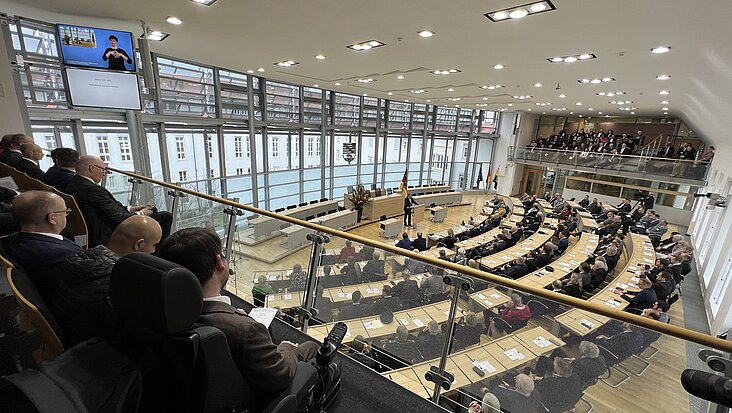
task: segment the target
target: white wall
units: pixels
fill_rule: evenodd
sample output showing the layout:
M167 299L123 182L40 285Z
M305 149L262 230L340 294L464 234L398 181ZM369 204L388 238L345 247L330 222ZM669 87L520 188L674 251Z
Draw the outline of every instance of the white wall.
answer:
M517 113L511 112L503 112L500 119L499 132L500 138L496 141L496 145L493 164L500 168L498 193L510 195L517 191L523 174L523 165L507 161L508 149L511 146L525 146L531 141L534 131L534 122L539 119L537 115L522 113L517 135L513 136L513 127Z
M9 133L24 133L31 135L30 123L21 108L21 103L16 90L12 69L5 40L2 31L0 31L0 125L2 125L2 130L0 130L0 136Z

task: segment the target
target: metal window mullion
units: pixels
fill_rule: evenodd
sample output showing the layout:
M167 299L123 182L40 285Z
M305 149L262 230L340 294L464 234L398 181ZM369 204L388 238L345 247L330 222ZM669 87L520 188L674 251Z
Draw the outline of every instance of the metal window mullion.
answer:
M252 193L252 204L259 207L258 180L256 152L256 143L255 110L254 101L253 80L252 76L247 76L247 104L249 109L248 112L248 120L250 157ZM242 144L243 146L247 143L242 140ZM242 153L245 148L242 147Z
M372 175L372 180L373 184L378 184L378 156L379 140L381 133L381 106L377 99L376 118L376 123L374 139L374 167ZM363 105L364 99L361 97L362 109Z
M474 130L473 125L476 118L476 112L474 109L472 112L470 123L471 121L471 126L468 135L467 148L467 152L465 161L464 172L464 176L463 187L459 189L469 189L473 185L468 186L468 175L470 162L470 158L472 146L472 142L474 138ZM478 113L478 118L480 121L480 113ZM472 181L472 175L471 178Z
M325 98L325 90L321 90L321 112L320 133L320 161L321 183L321 198L326 197L326 190L325 186L326 178L326 156L324 146L327 131L326 130L325 119L326 115L325 106L326 99ZM333 170L331 169L329 189L327 197L331 198L333 194L332 192L333 182Z
M420 154L421 159L419 175L419 185L423 185L424 179L424 168L426 155L427 141L427 119L425 119L425 127L422 133L422 145L421 156ZM427 112L425 112L425 116L427 117Z

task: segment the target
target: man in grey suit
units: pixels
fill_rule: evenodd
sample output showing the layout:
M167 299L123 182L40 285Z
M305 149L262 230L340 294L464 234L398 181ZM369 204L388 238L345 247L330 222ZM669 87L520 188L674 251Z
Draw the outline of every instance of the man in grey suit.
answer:
M312 360L318 352L319 345L314 342L307 342L300 344L283 341L278 345L274 344L266 327L248 316L244 310L233 307L229 297L220 294L229 278L228 265L222 254L221 238L211 229L203 228L188 228L176 232L157 246L157 253L159 257L178 264L190 270L201 283L203 295L203 307L198 322L202 324L220 329L226 336L233 360L240 372L255 394L259 395L258 401L262 407L273 400L288 388L295 374L298 362Z

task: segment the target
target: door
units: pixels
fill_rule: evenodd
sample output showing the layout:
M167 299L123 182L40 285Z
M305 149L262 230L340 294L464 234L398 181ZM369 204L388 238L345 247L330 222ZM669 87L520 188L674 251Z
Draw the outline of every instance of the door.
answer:
M524 193L525 192L532 195L537 195L542 179L542 169L531 169L525 167L522 179L522 183L520 193Z

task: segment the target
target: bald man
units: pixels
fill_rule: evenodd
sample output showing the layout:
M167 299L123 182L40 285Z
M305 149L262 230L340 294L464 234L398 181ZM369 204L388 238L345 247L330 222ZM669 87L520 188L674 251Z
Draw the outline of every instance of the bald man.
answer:
M94 337L104 336L112 332L116 324L116 315L109 302L109 281L113 266L119 258L134 252L153 253L162 236L162 231L158 222L147 216L135 215L126 219L115 229L107 246L100 245L90 249L82 251L70 256L59 265L57 271L60 281L59 285L50 303L50 309L57 319L64 333L64 343L67 347Z
M25 173L31 177L38 180L43 180L45 173L39 166L39 162L44 156L42 148L38 145L34 143L24 143L21 147L22 159L16 164L15 168L21 172Z
M81 247L60 234L66 226L66 217L70 211L61 197L51 192L45 191L27 191L16 197L13 202L13 215L21 228L20 233L3 239L3 246L10 259L14 261L26 272L44 299L47 300L52 297L58 285L59 280L54 271L58 264L75 253L81 251Z
M21 150L21 146L26 143L32 143L34 139L24 134L14 134L12 135L7 135L3 136L2 141L5 142L6 149L0 154L0 162L12 167L16 167L23 157Z
M66 192L74 197L85 218L89 233L89 247L107 244L115 228L126 219L134 215L142 215L149 216L158 221L162 229L164 240L169 235L172 222L172 216L168 211L154 212L151 206L124 206L105 188L99 185L106 171L106 166L100 158L95 156L86 155L80 157L75 166L76 174L66 187Z

